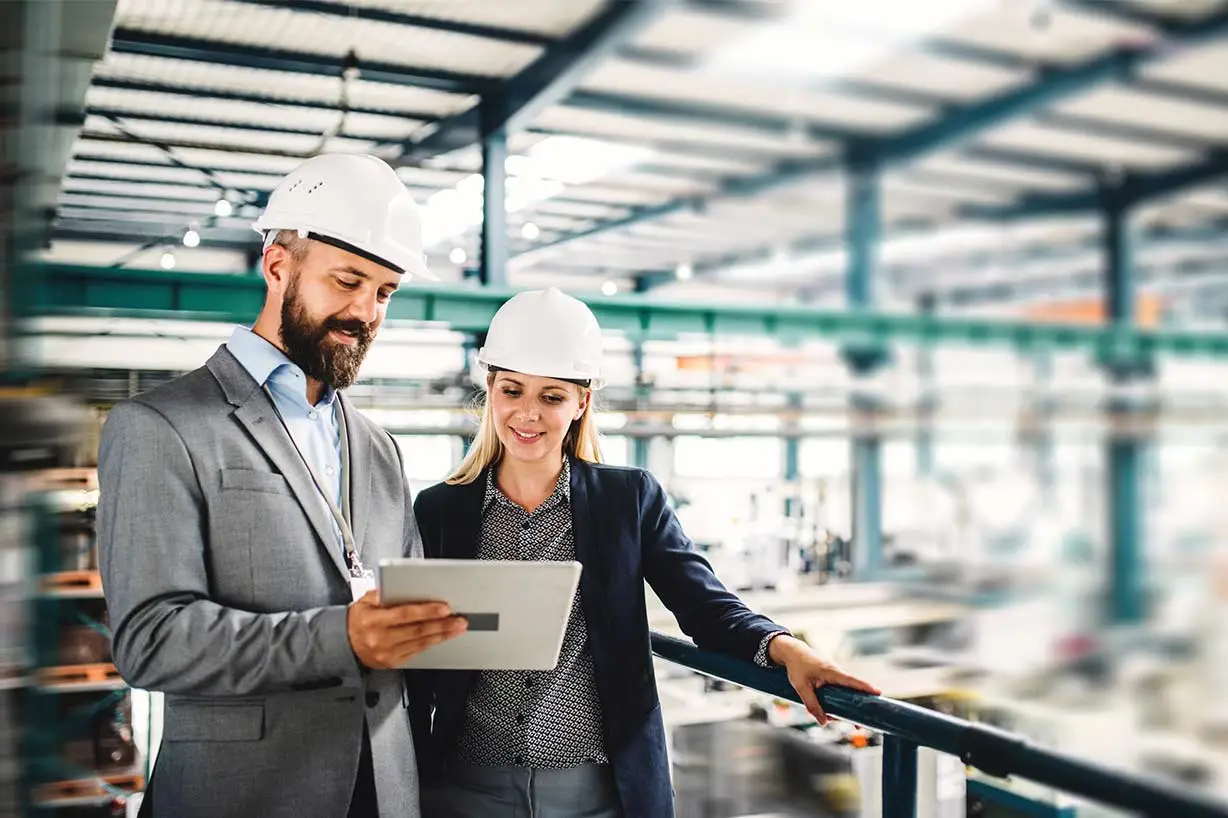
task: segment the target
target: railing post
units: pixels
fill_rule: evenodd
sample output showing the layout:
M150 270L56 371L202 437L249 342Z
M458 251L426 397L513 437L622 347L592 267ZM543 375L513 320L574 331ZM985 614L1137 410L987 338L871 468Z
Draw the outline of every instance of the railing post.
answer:
M882 818L916 818L917 770L917 744L890 734L885 734L883 746L882 805Z

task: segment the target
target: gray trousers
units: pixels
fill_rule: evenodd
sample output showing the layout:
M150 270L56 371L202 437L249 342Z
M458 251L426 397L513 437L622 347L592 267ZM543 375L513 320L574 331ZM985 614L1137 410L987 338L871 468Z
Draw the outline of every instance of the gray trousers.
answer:
M608 765L591 764L567 769L536 769L520 767L489 767L458 765L451 769L444 783L423 790L421 797L422 818L621 818L622 813L612 770Z

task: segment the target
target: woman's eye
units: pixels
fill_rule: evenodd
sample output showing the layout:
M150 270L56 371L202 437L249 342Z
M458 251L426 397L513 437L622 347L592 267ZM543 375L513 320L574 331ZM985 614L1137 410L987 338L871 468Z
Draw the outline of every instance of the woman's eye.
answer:
M506 388L502 391L504 395L510 397L515 397L519 395L519 391L512 389Z
M562 398L556 395L549 395L544 398L547 402L556 404L561 402Z
M344 288L348 290L352 290L358 287L358 281L348 281L342 280L338 283Z

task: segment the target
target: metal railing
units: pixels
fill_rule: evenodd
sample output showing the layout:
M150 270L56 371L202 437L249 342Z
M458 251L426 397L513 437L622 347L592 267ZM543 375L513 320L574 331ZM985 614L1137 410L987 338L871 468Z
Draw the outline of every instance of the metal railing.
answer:
M1019 736L1004 731L951 717L915 705L828 685L817 692L826 713L883 732L882 818L914 818L916 813L917 749L922 746L958 757L965 764L995 777L1015 776L1074 795L1140 815L1158 818L1228 818L1228 803L1200 793L1187 792L1172 785L1036 746ZM654 654L677 665L782 699L801 703L782 669L769 670L728 656L700 650L689 642L655 632L650 637Z

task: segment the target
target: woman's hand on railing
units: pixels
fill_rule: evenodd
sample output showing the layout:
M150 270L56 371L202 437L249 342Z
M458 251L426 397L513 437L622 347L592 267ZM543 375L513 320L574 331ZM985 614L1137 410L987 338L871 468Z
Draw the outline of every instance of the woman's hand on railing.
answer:
M824 660L805 643L786 634L773 638L769 645L768 656L776 664L785 667L790 683L799 695L810 714L822 725L827 725L829 718L820 705L815 689L828 684L846 687L874 695L881 695L881 690L870 683L847 674L835 665Z

